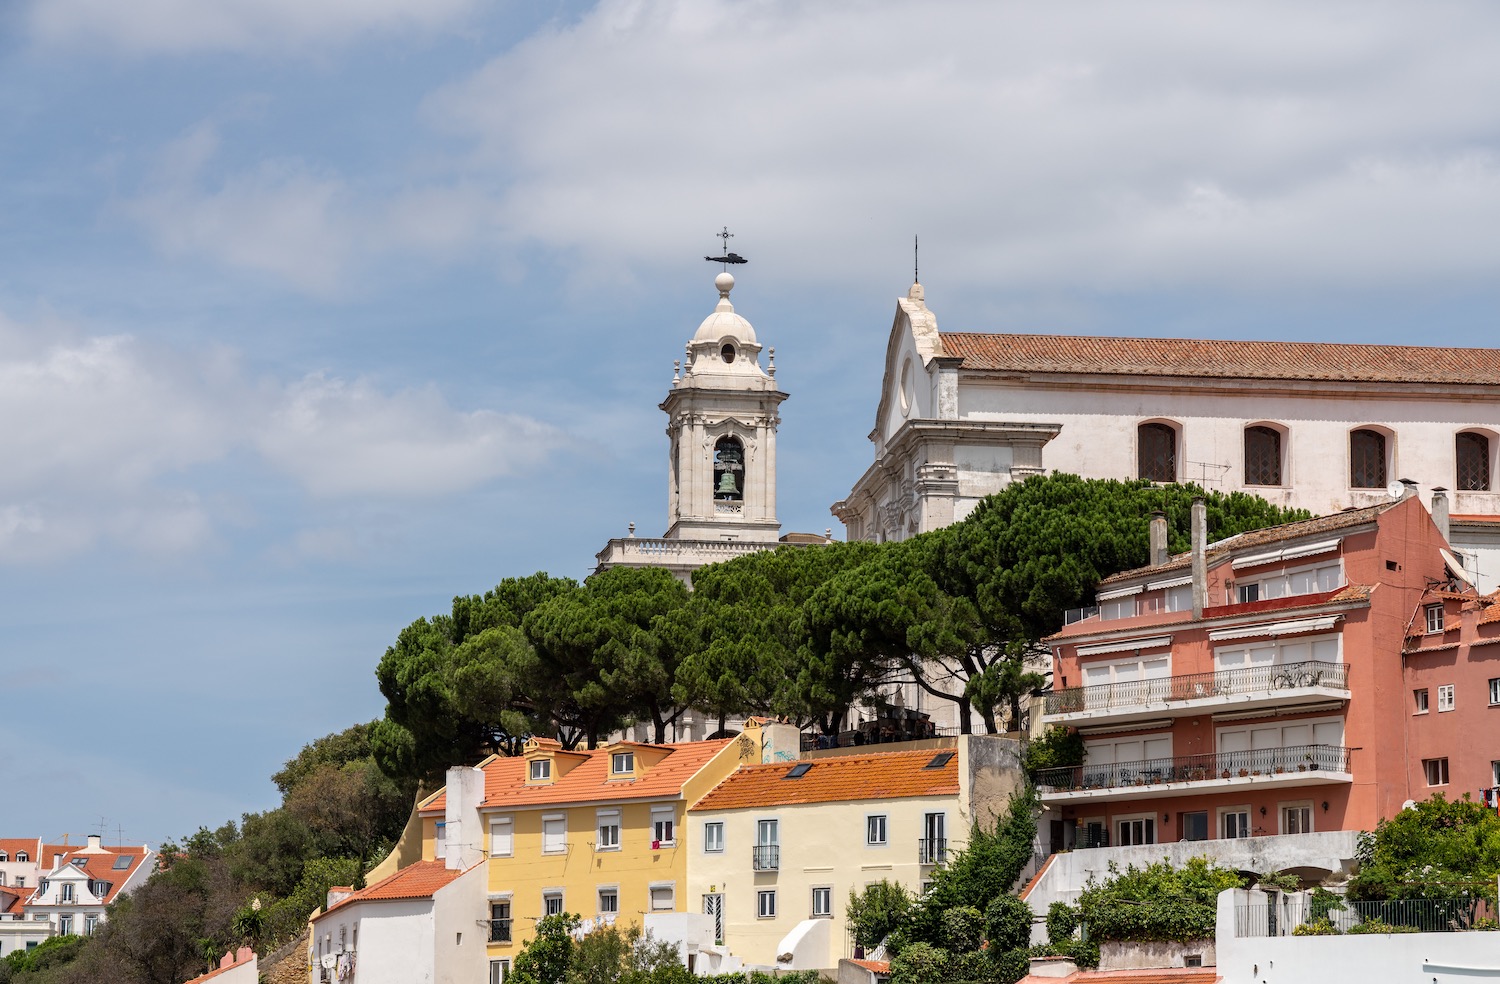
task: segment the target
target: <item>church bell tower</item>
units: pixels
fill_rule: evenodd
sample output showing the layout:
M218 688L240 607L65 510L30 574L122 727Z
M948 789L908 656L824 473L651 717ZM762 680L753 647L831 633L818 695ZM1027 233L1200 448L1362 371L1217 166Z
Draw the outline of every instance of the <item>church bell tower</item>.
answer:
M668 539L775 542L781 529L776 513L776 442L780 403L788 397L775 386L774 348L768 350L768 369L763 370L759 362L761 347L751 324L735 312L729 296L736 280L725 271L714 279L720 296L714 311L704 320L686 347L685 360L674 374L671 390L660 407L669 417L667 432L670 439Z

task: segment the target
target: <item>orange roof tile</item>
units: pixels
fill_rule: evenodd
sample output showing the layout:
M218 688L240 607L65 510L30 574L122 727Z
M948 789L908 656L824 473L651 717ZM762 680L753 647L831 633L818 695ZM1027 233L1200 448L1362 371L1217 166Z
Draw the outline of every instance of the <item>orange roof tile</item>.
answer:
M526 782L527 761L520 757L498 757L484 763L485 795L482 808L498 807L539 806L577 802L676 797L681 795L682 787L734 739L712 740L650 746L668 752L661 761L645 770L636 778L610 778L610 756L614 746L606 746L586 752L586 758L552 783L530 784ZM445 791L439 791L419 812L430 815L444 812L446 799Z
M25 851L32 862L37 860L40 847L40 838L0 838L0 851L4 851L13 862L18 851Z
M350 903L366 901L386 901L431 898L435 892L449 884L466 872L462 870L449 869L441 859L415 862L390 876L340 900L319 917L325 916Z
M890 961L878 961L859 959L851 959L850 962L872 973L879 974L889 974L890 970Z
M1077 336L940 332L943 355L962 358L962 368L978 370L1079 373L1229 379L1463 384L1500 387L1500 350L1492 349L1336 343Z
M958 768L956 748L930 749L832 757L755 766L742 766L691 807L697 811L843 801L949 795L958 794ZM940 768L925 768L938 754L951 754ZM811 766L799 779L785 778L798 765Z
M250 962L256 958L252 949L248 947L241 947L231 956L227 951L218 968L192 979L185 984L200 984L228 971Z
M1213 984L1220 979L1214 967L1201 968L1156 968L1102 971L1077 971L1064 977L1052 977L1028 975L1017 984Z
M58 845L44 845L43 867L48 871L54 870L53 857L57 854L63 854L63 864L70 865L78 861L84 862L79 866L92 880L109 883L110 887L102 901L107 904L114 901L127 881L134 876L148 854L148 848L141 846L122 846L102 847L98 852L87 852L81 846ZM132 860L127 867L116 869L114 865L117 856L129 856Z
M12 886L0 886L0 914L15 913L21 913L26 898L34 891L31 887L19 888Z

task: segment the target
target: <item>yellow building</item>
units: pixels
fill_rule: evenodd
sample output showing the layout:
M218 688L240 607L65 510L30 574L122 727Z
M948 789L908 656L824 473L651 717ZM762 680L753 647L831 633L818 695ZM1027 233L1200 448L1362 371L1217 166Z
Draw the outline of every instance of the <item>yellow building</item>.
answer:
M565 751L556 741L531 739L520 757L491 757L473 768L449 770L448 785L421 805L424 859L446 858L455 853L460 867L488 857L489 953L492 979L503 979L521 945L533 936L536 922L547 914L572 913L593 924L640 924L645 915L687 911L687 850L683 837L687 809L744 761L760 762L759 742L732 739L659 745L624 742L589 751Z
M1017 742L995 737L965 736L933 742L923 748L841 754L816 753L802 760L743 766L691 807L685 846L689 856L687 890L703 912L715 915L717 942L743 964L793 970L835 968L848 949L845 911L850 893L885 879L920 893L936 867L964 845L975 820L988 823L1006 807L1009 795L1021 782Z

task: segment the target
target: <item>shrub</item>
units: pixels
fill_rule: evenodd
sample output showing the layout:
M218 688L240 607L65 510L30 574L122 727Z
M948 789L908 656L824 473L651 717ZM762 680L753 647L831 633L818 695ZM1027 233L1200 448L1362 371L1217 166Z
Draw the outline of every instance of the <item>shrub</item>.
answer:
M1078 901L1090 938L1098 940L1185 942L1214 938L1218 892L1241 886L1241 879L1235 871L1213 865L1203 858L1192 858L1179 870L1164 860L1140 869L1131 864L1122 873L1113 862L1109 868L1110 877L1101 884L1090 880Z
M1049 943L1058 944L1073 938L1079 925L1081 914L1078 908L1060 900L1050 904L1046 917L1046 924Z
M1029 946L1033 919L1032 910L1026 902L1014 896L1002 895L992 900L984 912L984 933L991 953L998 953Z
M890 973L890 984L931 984L947 979L947 965L951 955L947 951L928 944L919 942L907 945L891 960Z
M985 915L978 909L971 906L949 908L942 914L942 947L954 953L967 953L979 950L981 943L986 937L986 924Z
M1293 930L1293 936L1316 936L1339 935L1339 930L1326 918L1318 918L1306 923L1297 925Z
M1476 919L1471 928L1475 931L1495 931L1500 930L1500 922L1493 918L1487 917Z
M995 979L1001 984L1014 984L1029 973L1030 955L1029 951L1025 949L1013 949L998 954L995 958Z
M865 888L861 894L851 891L846 913L850 931L856 945L871 948L875 947L908 918L913 905L913 898L903 886L883 880Z
M1342 897L1320 886L1313 889L1310 894L1309 907L1309 921L1314 922L1321 920L1327 921L1330 913L1336 911L1344 911L1346 907Z
M1418 927L1406 925L1396 925L1388 923L1378 918L1369 918L1347 929L1347 933L1351 935L1408 933L1416 933L1420 931Z
M1061 725L1052 725L1039 737L1027 743L1023 759L1024 769L1033 780L1039 771L1046 769L1078 766L1084 762L1085 744L1082 735Z

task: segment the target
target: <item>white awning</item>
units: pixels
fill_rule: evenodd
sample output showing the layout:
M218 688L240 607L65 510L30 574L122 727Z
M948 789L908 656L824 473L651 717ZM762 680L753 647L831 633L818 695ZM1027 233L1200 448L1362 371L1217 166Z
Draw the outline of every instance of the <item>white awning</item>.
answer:
M1151 582L1147 584L1146 589L1151 590L1169 589L1188 585L1192 583L1192 574L1166 580Z
M1232 568L1236 569L1261 565L1278 561L1308 557L1336 550L1342 542L1342 537L1333 539L1298 545L1260 553L1235 557L1232 561Z
M1096 593L1096 601L1101 602L1118 599L1143 592L1144 587L1142 584L1128 587L1115 589L1107 591Z
M1209 640L1216 641L1256 637L1291 635L1314 631L1323 631L1334 627L1343 615L1329 615L1316 617L1240 626L1210 631Z
M1077 656L1087 656L1109 653L1162 648L1170 646L1172 636L1163 636L1114 641L1086 646L1080 646L1077 650Z

